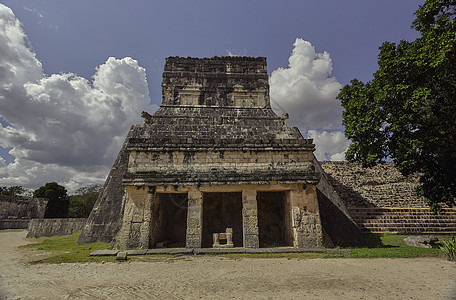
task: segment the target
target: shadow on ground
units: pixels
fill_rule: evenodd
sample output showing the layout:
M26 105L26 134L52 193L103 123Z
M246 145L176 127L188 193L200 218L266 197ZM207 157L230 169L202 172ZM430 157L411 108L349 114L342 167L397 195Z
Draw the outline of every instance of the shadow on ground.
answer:
M400 246L389 245L385 245L382 240L381 238L383 234L364 233L364 237L366 241L366 247L369 248L396 248Z

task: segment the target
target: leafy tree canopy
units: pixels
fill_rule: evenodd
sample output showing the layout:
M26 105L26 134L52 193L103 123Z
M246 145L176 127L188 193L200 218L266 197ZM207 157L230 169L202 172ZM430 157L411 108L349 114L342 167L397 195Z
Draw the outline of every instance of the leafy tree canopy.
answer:
M46 208L44 218L66 218L68 215L69 202L67 192L65 187L60 185L55 182L50 182L39 188L34 192L33 196L37 198L48 198L49 200Z
M100 192L101 192L102 186L100 185L88 185L90 186L83 187L77 190L74 195L70 195L69 217L76 218L86 218L89 216L92 209L97 199Z
M378 61L379 68L370 82L364 83L354 79L342 89L338 97L344 107L343 120L346 135L352 142L345 157L351 161L360 161L365 166L372 166L386 159L392 159L404 175L419 172L420 176L419 194L424 196L431 208L438 209L443 202L451 206L455 205L456 187L456 23L455 17L456 0L427 0L415 13L416 18L412 25L422 35L413 42L402 41L398 44L386 42L381 46Z
M0 187L0 193L1 195L12 196L19 196L23 195L26 191L22 186L12 186L10 187Z

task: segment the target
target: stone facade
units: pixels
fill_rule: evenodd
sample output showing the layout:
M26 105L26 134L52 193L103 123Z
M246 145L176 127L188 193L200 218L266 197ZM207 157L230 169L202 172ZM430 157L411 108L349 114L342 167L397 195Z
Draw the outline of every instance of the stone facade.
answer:
M406 177L401 174L399 170L395 167L393 162L386 162L371 168L363 168L360 163L340 162L320 162L324 171L328 176L331 184L343 200L347 207L383 207L406 208L428 208L423 198L417 196L415 191L419 181L418 176L414 175Z
M47 237L57 235L69 235L81 230L85 223L87 219L83 218L57 218L53 219L33 219L29 221L28 228L28 232L26 237L29 238L36 237L34 238L45 236L43 237Z
M392 162L386 162L371 168L362 168L361 164L348 162L321 162L322 168L334 192L339 195L341 199L348 209L352 218L363 232L378 233L425 234L456 234L456 209L446 207L437 213L430 210L422 197L418 197L415 191L419 183L419 177L415 175L406 177L402 175Z
M108 243L112 241L122 226L122 219L124 208L124 188L122 185L122 178L126 171L128 163L128 153L126 150L126 145L128 140L128 135L109 173L102 190L86 222L78 239L77 244L100 243Z
M128 166L122 181L125 188L123 222L116 240L122 248L147 248L168 243L192 248L211 247L212 234L233 227L233 238L238 247L255 248L262 246L278 246L313 247L322 246L323 239L316 188L320 175L315 169L313 158L314 145L311 140L304 139L297 128L286 126L285 119L275 115L270 106L268 77L265 58L227 57L206 59L171 57L166 60L163 76L161 106L153 116L144 113L145 124L134 125L129 133L126 148L129 155ZM170 221L176 214L181 218ZM175 240L167 241L172 236Z
M30 219L35 218L43 218L48 200L43 198L30 198L11 196L0 195L0 229L23 229L27 228Z
M119 245L122 249L164 247L208 248L213 246L213 233L222 233L231 227L233 246L249 248L286 246L293 247L306 247L358 245L364 241L359 229L313 154L314 146L311 140L304 139L298 129L285 125L286 115L279 117L270 108L268 77L265 58L229 57L206 59L171 57L166 60L162 86L162 104L153 116L143 111L144 123L132 126L95 205L77 242L81 244L112 241L111 246Z
M43 218L48 199L42 198L30 198L10 196L0 195L0 219L22 219Z

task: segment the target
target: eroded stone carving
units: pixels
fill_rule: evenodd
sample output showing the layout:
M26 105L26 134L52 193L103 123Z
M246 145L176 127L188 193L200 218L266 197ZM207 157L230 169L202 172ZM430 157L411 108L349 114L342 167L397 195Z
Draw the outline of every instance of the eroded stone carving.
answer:
M231 228L226 228L226 231L222 233L213 233L213 243L212 247L215 248L229 248L234 247L233 240L233 229ZM220 241L225 241L221 244Z

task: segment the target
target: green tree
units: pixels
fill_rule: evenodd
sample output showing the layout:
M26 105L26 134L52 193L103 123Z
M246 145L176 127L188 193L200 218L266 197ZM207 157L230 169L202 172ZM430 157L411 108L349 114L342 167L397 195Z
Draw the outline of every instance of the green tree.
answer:
M442 202L451 206L455 205L456 187L456 23L455 17L456 1L442 0L427 0L415 13L416 18L412 25L422 35L413 42L402 41L398 44L386 42L381 46L378 61L379 68L372 81L365 84L355 79L343 88L338 96L344 108L343 119L345 134L352 142L346 154L348 160L362 162L364 166L372 166L386 159L392 159L404 175L416 172L420 174L420 185L417 192L425 198L432 209L439 209Z
M27 191L21 186L12 186L10 187L0 187L0 193L1 195L12 196L20 196Z
M83 187L77 190L75 194L69 197L70 204L69 209L69 217L74 218L86 218L89 216L92 209L97 199L100 192L101 192L102 186L100 185L91 185L89 186Z
M33 196L37 198L48 198L49 200L46 207L44 218L66 218L68 215L69 201L67 193L66 188L60 185L55 182L50 182L39 188L34 192Z

